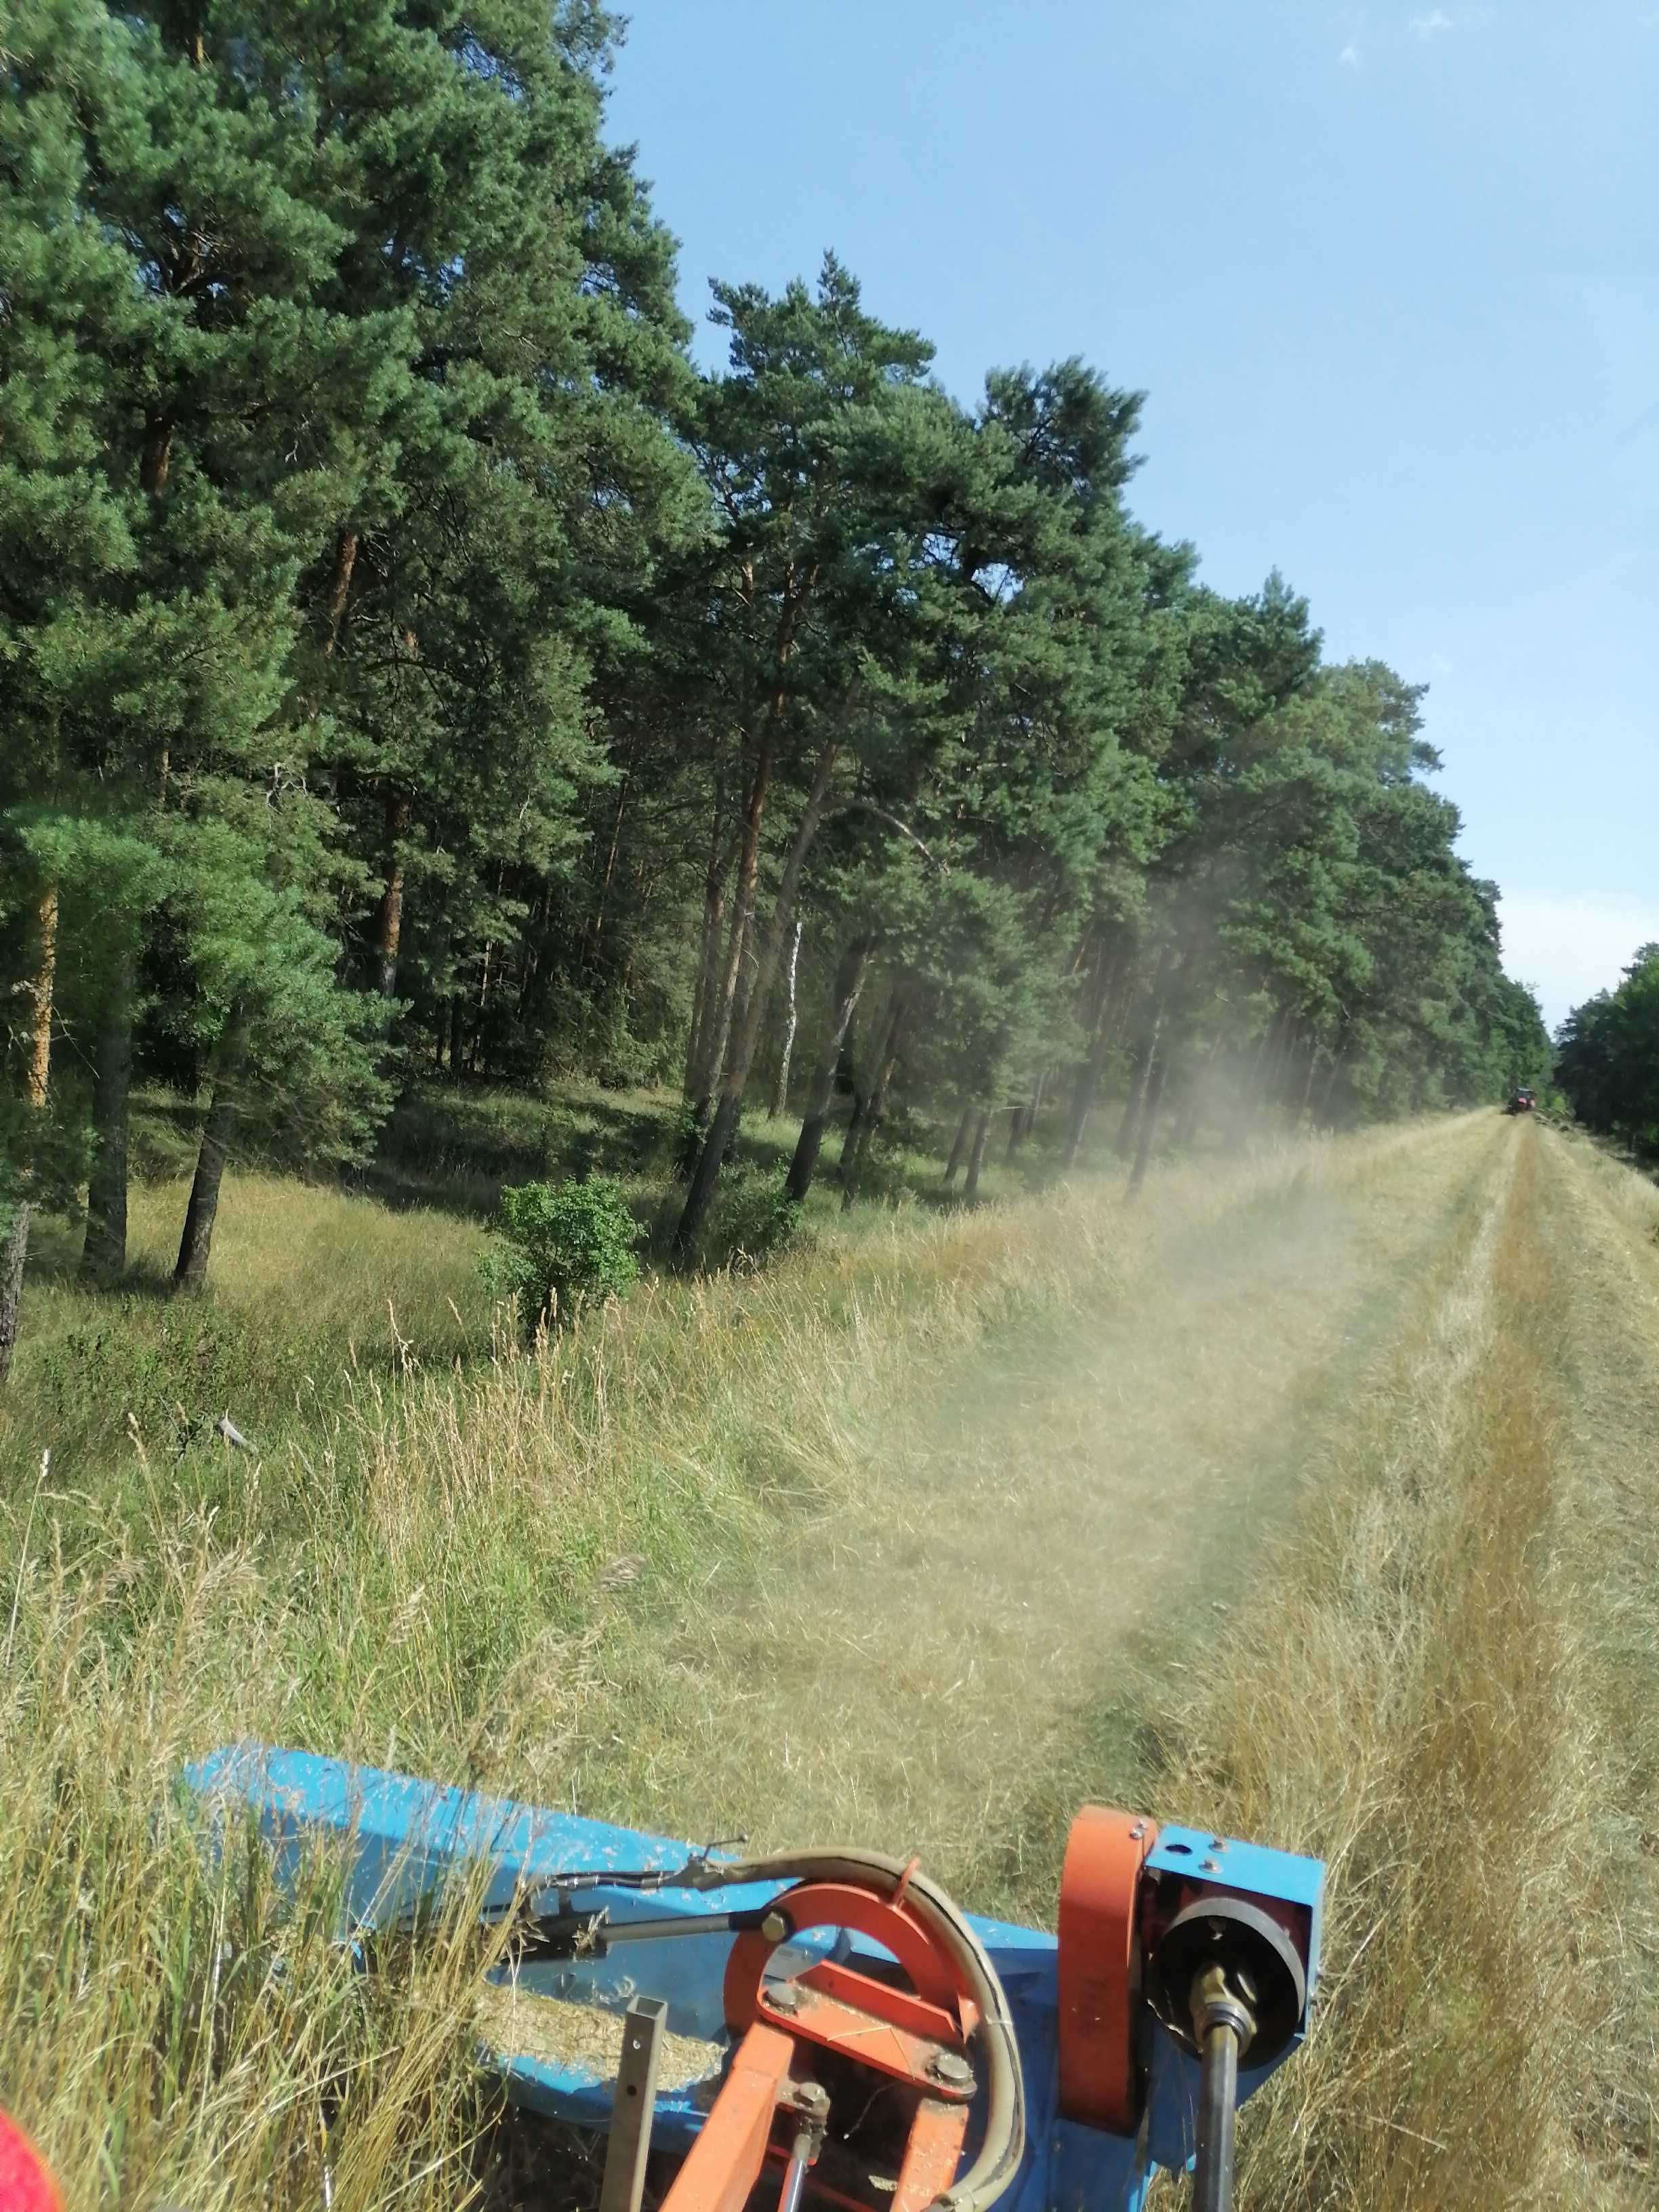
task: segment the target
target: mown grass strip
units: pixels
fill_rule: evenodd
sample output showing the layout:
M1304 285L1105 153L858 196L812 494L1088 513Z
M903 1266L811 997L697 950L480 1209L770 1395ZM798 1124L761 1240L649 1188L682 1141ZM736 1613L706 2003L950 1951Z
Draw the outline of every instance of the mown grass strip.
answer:
M1485 1207L1423 1297L1418 1325L1332 1439L1322 1516L1282 1555L1279 1581L1183 1717L1181 1747L1164 1778L1166 1802L1327 1859L1331 1883L1324 1981L1311 2045L1251 2112L1241 2179L1246 2205L1393 2208L1629 2203L1575 2126L1603 2030L1583 1861L1606 1778L1596 1756L1592 1674L1574 1588L1559 1554L1561 1382L1538 1222L1538 1139L1524 1132Z

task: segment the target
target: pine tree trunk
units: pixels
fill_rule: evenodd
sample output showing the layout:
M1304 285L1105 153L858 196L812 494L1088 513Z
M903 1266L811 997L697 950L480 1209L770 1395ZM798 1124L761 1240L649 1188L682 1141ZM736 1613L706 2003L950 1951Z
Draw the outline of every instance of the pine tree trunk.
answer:
M465 1004L463 995L458 991L452 997L450 1005L449 1073L453 1079L461 1073L465 1043Z
M722 1073L720 1103L702 1146L673 1241L676 1251L685 1252L701 1231L713 1199L724 1156L734 1132L785 939L792 925L800 875L820 823L841 746L839 739L828 739L822 744L811 791L789 848L769 921L760 946L754 980ZM746 898L753 902L752 860L745 849L744 867L750 870Z
M36 969L30 990L32 1003L28 1048L24 1073L25 1100L33 1112L43 1111L47 1102L55 984L59 907L58 888L54 881L43 887L37 896L35 910Z
M1144 1182L1147 1170L1166 1077L1166 1058L1155 1042L1150 1060L1148 1076L1141 1107L1135 1155L1127 1187L1131 1192L1138 1191Z
M974 1123L975 1109L971 1104L963 1109L941 1179L943 1188L948 1188L953 1182L967 1150L969 1134Z
M1341 1066L1340 1059L1334 1054L1328 1065L1324 1081L1321 1086L1320 1100L1314 1116L1316 1126L1328 1127L1330 1122L1331 1100Z
M199 1292L204 1285L224 1167L239 1113L236 1095L246 1032L246 1015L239 1006L231 1008L215 1057L214 1090L202 1136L173 1279L175 1292Z
M334 656L349 596L359 543L356 532L349 526L341 529L336 542L334 566L326 604L327 631L323 647L323 657L326 661Z
M1163 1080L1161 1044L1164 1017L1161 1005L1155 1016L1152 1033L1140 1062L1136 1079L1116 1139L1116 1150L1121 1158L1138 1151L1155 1079L1161 1089Z
M812 1183L833 1103L836 1077L845 1044L873 957L876 939L868 938L857 940L844 951L836 980L831 1035L808 1106L786 1183L786 1198L797 1205L804 1201Z
M843 1211L849 1210L855 1202L867 1166L875 1133L884 1115L888 1092L899 1059L909 994L902 982L894 986L884 1039L876 1078L852 1150L844 1146L841 1172Z
M119 949L100 1016L92 1107L94 1154L88 1184L86 1226L78 1278L84 1285L106 1285L121 1276L126 1263L130 1095L132 1067L133 1006L137 965L137 945L130 937Z
M842 1131L842 1139L836 1170L837 1182L844 1185L850 1162L855 1152L868 1109L869 1093L863 1090L855 1090L850 1115Z
M1119 1159L1127 1158L1131 1153L1149 1066L1149 1057L1144 1050L1136 1060L1130 1088L1113 1140L1113 1151Z
M1102 974L1088 1056L1079 1070L1072 1100L1061 1172L1069 1173L1076 1167L1109 1052L1118 997L1118 984L1124 963L1121 953Z
M964 1204L970 1206L977 1203L980 1178L990 1127L991 1116L989 1111L981 1111L976 1117L963 1194Z
M485 1033L485 1017L491 988L494 940L487 940L483 957L475 1022L467 1062L468 1073L477 1073Z
M28 1054L25 1063L24 1086L29 1123L45 1113L49 1092L52 1031L58 942L58 892L55 882L42 887L35 904L36 967L30 989L32 1002ZM33 1180L34 1156L33 1130L26 1127L17 1165L15 1210L0 1250L0 1387L4 1385L15 1349L22 1283L34 1206L29 1194Z
M713 1029L697 1094L699 1121L706 1120L708 1103L724 1079L729 1057L744 959L752 928L758 869L761 830L771 769L771 737L769 726L757 764L742 821L735 898L732 908L726 958L719 985Z
M605 865L599 882L588 939L588 964L591 972L599 969L607 909L621 847L622 832L630 792L632 769L623 772L618 789L617 805Z
M1168 981L1174 949L1166 944L1160 952L1152 988L1153 1018L1150 1035L1116 1138L1115 1149L1120 1158L1127 1157L1138 1144L1138 1133L1144 1127L1148 1099L1156 1071L1161 1089L1160 1050L1168 1009Z
M173 438L173 426L162 416L150 416L147 422L140 454L140 482L142 489L150 497L159 497L166 487L169 475Z
M27 1199L20 1200L3 1242L0 1243L0 1388L3 1388L9 1371L17 1339L19 1310L33 1210L33 1204Z
M798 1024L797 984L799 959L804 924L796 919L787 971L787 1012L784 1035L773 1100L772 1118L781 1119L787 1110L790 1066Z
M713 1086L707 1063L714 1032L720 948L726 898L726 878L732 860L726 845L724 772L717 766L707 868L704 882L702 928L684 1088L687 1099L696 1100L706 1096Z
M397 845L408 829L411 804L405 795L388 793L384 803L386 860L383 891L377 919L377 983L380 996L389 1000L396 996L404 891L404 867Z
M1218 1032L1205 1054L1201 1065L1187 1086L1175 1131L1176 1150L1184 1152L1194 1144L1206 1103L1215 1065L1220 1053L1222 1039Z

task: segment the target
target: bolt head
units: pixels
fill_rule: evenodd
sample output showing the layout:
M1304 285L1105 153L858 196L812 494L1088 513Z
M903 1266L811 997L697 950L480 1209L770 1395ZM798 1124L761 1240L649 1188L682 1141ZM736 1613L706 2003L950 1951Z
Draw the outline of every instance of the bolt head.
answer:
M944 2087L964 2092L972 2087L974 2081L973 2070L966 2059L957 2053L945 2051L937 2054L929 2061L927 2069L931 2076Z
M759 1931L767 1942L775 1944L782 1942L788 1933L788 1923L781 1912L771 1910L761 1920Z
M772 2010L787 2014L793 2014L801 2008L801 1992L793 1982L785 1981L769 1986L765 1992L766 2001Z

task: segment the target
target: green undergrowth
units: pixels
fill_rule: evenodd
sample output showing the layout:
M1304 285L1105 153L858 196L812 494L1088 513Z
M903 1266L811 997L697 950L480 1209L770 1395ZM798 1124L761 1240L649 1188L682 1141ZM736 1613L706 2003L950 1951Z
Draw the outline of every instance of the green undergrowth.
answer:
M116 1288L94 1292L76 1284L79 1226L48 1218L36 1225L15 1368L0 1401L0 1485L51 1456L57 1485L84 1485L102 1501L130 1471L136 1446L160 1464L199 1473L213 1424L227 1414L269 1460L296 1446L312 1455L331 1431L336 1450L358 1393L390 1388L415 1371L470 1370L490 1360L498 1322L486 1272L484 1230L505 1186L595 1175L615 1178L634 1213L647 1267L663 1273L684 1190L672 1173L681 1136L678 1094L572 1084L539 1095L480 1084L431 1082L410 1088L372 1161L341 1182L300 1180L273 1158L244 1160L226 1176L207 1297L179 1304L168 1294L198 1137L196 1108L161 1091L143 1095L135 1115L128 1272ZM844 1212L830 1156L804 1209L781 1207L779 1194L799 1124L757 1114L744 1122L697 1259L705 1269L748 1272L825 1239L836 1248L955 1209L933 1154L894 1145L878 1148L863 1201ZM1037 1192L1056 1174L1054 1146L1037 1136L1014 1163L988 1162L982 1188L987 1202Z

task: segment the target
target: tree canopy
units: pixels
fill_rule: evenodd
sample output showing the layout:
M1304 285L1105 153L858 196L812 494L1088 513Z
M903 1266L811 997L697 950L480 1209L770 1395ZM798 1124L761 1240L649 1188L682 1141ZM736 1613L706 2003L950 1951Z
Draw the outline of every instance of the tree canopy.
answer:
M123 1265L127 1104L135 1073L202 1099L203 1149L179 1280L200 1281L223 1159L251 1130L301 1160L349 1160L412 1073L683 1083L690 1130L683 1243L693 1244L746 1098L776 1084L787 1022L805 1126L788 1188L803 1196L840 1101L850 1118L840 1172L850 1201L884 1121L930 1128L972 1188L994 1113L1058 1112L1074 1158L1101 1095L1122 1102L1117 1142L1138 1170L1164 1141L1240 1140L1263 1113L1331 1124L1487 1097L1539 1060L1537 1009L1499 967L1494 889L1468 874L1409 683L1379 664L1328 665L1306 603L1279 577L1229 599L1130 510L1141 399L1079 360L992 369L972 404L941 388L923 335L876 316L833 254L811 283L714 284L726 364L700 373L675 298L675 252L633 165L602 132L618 27L590 0L368 0L343 12L301 0L202 0L115 12L93 0L18 0L0 34L0 981L8 1024L9 1205L85 1204L89 1275Z
M1645 1159L1659 1158L1659 943L1638 947L1615 991L1601 993L1571 1010L1559 1034L1554 1076L1579 1120L1596 1133L1617 1139Z

